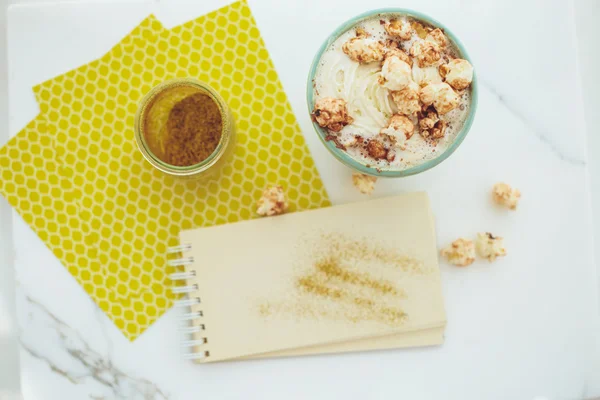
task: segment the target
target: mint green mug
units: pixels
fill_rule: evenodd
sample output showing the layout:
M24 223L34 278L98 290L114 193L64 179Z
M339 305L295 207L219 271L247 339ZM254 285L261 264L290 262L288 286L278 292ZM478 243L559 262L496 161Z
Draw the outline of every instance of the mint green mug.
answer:
M378 177L390 177L394 178L414 175L429 170L449 157L461 144L472 126L477 107L478 97L478 86L475 72L469 89L471 93L471 102L468 115L461 130L457 134L455 139L446 150L437 157L416 166L403 169L381 169L367 166L352 157L343 150L338 148L333 142L325 139L328 132L313 120L313 126L321 141L333 156L345 165L361 173ZM307 83L307 102L309 114L313 112L315 101L315 91L313 83L319 63L324 52L344 33L353 28L362 21L371 18L379 14L394 14L412 17L442 29L448 38L458 49L461 58L465 59L472 63L463 45L453 33L445 26L431 17L412 10L397 8L384 8L365 12L345 22L340 26L326 39L317 52L313 60L309 73Z

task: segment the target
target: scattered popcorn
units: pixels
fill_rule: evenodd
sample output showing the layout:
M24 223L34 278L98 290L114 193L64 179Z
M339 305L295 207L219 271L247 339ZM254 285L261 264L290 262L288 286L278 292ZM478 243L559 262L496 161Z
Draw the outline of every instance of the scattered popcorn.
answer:
M358 173L352 173L352 180L355 187L363 194L370 194L373 192L377 178L369 175Z
M353 122L353 118L348 115L347 104L346 100L327 97L329 98L323 98L316 101L313 114L315 120L320 126L335 132L339 132L344 126Z
M473 67L467 60L461 59L454 59L446 64L439 66L439 73L445 80L449 84L453 87L458 90L466 89L471 84L473 77Z
M494 236L489 232L487 233L478 233L476 243L476 248L477 252L480 257L485 258L492 262L498 257L506 255L506 250L504 246L503 239L502 237Z
M387 157L388 150L385 147L382 142L379 141L374 139L371 139L367 144L367 151L369 155L375 159L383 159Z
M390 22L385 25L385 30L390 36L399 38L403 40L410 40L413 32L413 29L410 23L405 19L401 19L399 20L390 20Z
M425 86L431 83L440 83L443 81L438 70L438 67L432 66L421 68L415 62L412 66L412 77L415 82L420 86Z
M445 114L459 106L459 97L447 83L441 82L443 83L431 84L421 88L419 96L424 105L428 106L432 104L440 115Z
M392 55L392 56L386 58L383 64L379 80L379 83L390 90L400 90L409 85L412 81L412 73L410 65L403 61L397 56Z
M392 99L398 108L398 112L405 115L410 116L415 114L419 112L421 108L419 97L419 92L420 88L416 83L410 82L408 86L398 91L392 91L391 94Z
M498 183L493 186L492 194L494 201L497 203L505 206L512 210L516 210L521 194L518 189L512 189L508 184L504 183Z
M406 140L410 139L414 132L414 126L411 120L405 116L400 114L396 114L391 117L388 127L381 130L381 134L384 134L388 136L395 147L397 147L403 150L406 148L405 145Z
M385 51L383 44L373 38L369 37L367 33L362 30L357 30L357 37L348 40L342 47L342 51L349 56L349 58L360 63L368 63L376 61L383 61Z
M284 195L283 188L280 186L272 186L266 188L263 193L257 204L257 213L262 216L271 216L283 214L287 210L288 206L287 202Z
M437 28L428 33L428 34L425 39L427 41L435 43L439 46L440 49L445 49L448 43L448 39L447 38L441 29Z
M434 42L428 41L418 41L414 42L410 49L410 55L416 58L419 67L425 67L433 64L440 60L441 56L440 48L438 44Z
M459 238L446 247L441 250L441 255L447 259L449 263L454 265L463 267L472 264L475 260L475 246L473 241L463 238Z

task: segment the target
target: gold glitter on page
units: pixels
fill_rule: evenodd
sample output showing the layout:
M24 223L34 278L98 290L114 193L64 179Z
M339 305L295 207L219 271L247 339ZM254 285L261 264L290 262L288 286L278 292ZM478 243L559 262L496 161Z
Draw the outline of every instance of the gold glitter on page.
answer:
M401 306L402 300L408 297L400 285L403 277L426 274L430 272L421 261L401 253L398 250L370 243L368 239L353 239L341 234L317 234L317 242L307 243L300 247L311 249L311 266L302 265L297 268L300 272L293 282L294 291L286 299L278 302L264 301L258 308L260 315L265 318L275 314L294 316L300 318L345 320L354 323L365 321L376 322L390 326L400 326L409 317Z

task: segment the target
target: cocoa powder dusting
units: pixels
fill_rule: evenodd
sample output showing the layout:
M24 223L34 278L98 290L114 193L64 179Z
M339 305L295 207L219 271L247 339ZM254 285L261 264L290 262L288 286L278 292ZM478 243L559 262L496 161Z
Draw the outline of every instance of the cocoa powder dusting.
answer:
M337 136L331 135L327 135L324 140L331 141L335 144L336 148L346 151L346 147L342 144L340 142Z
M197 164L208 158L217 147L221 138L223 125L220 109L214 100L205 93L195 93L185 98L174 105L169 114L166 126L165 149L165 162L177 166L189 166Z

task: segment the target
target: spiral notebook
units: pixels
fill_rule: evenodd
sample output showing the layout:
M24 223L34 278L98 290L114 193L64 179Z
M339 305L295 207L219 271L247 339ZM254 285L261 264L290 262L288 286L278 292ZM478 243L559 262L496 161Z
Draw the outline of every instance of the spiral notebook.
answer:
M184 315L186 326L182 328L188 335L184 344L190 350L185 357L201 362L394 348L442 344L446 320L437 255L433 216L425 192L404 195L273 217L184 231L180 235L181 245L170 250L181 254L181 258L170 261L171 265L182 266L184 270L173 275L171 279L184 281L184 285L174 286L173 290L188 296L178 304L188 309Z

